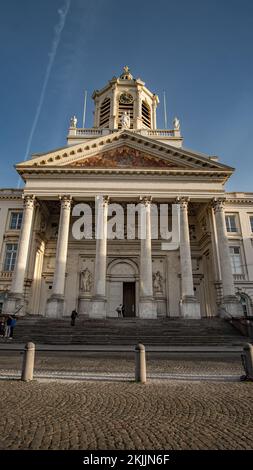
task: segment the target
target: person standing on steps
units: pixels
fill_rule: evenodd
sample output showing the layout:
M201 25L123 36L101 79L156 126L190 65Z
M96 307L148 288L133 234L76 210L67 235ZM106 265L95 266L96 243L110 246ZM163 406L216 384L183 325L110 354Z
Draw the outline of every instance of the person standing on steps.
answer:
M122 312L122 316L124 319L125 315L125 307L123 303L122 305L122 309L121 307Z
M5 332L4 337L8 339L9 338L10 338L11 329L12 317L11 315L8 315L5 326Z
M125 309L123 305L124 304L120 304L116 309L117 314L118 312L118 317L121 318L125 317L124 316L124 313Z
M13 339L13 337L14 329L16 325L16 321L17 321L15 316L13 316L12 318L11 316L10 332L10 334L9 339Z
M75 322L76 318L78 315L77 311L75 310L73 310L71 314L71 326L75 326Z

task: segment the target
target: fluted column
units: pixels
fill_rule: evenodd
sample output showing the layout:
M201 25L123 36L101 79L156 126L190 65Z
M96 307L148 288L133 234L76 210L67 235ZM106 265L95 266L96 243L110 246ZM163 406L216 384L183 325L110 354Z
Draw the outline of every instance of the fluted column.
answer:
M96 257L95 261L94 284L93 292L92 305L90 312L90 317L95 318L102 318L106 317L106 278L107 256L107 225L108 207L109 199L107 196L105 197L98 196L96 202Z
M35 202L35 196L24 196L24 205L23 218L19 242L19 244L16 262L15 269L12 282L11 291L8 297L5 307L5 312L13 314L19 306L23 305L22 309L19 310L18 314L24 314L24 282L28 259L30 240L31 238L33 218Z
M139 316L141 318L156 318L157 314L156 304L153 297L153 286L152 263L151 229L151 198L145 197L141 199L142 209L141 223L143 224L142 231L141 247L140 266L140 293Z
M221 316L229 316L229 314L233 316L242 316L243 314L241 305L238 299L235 294L234 280L232 270L232 268L226 229L224 208L225 206L225 199L214 199L212 202L212 206L214 210L218 245L218 249L220 262L221 279L222 283L223 293L221 309Z
M200 318L200 307L199 303L195 297L194 292L193 282L192 265L191 257L190 238L189 233L188 210L188 206L189 198L182 197L177 199L177 201L180 205L180 255L181 277L181 299L180 303L181 309L181 313L182 317L195 319Z
M57 318L62 317L63 313L64 303L64 297L65 281L68 245L69 228L71 209L71 196L60 196L61 205L58 236L56 252L55 269L51 296L47 304L46 316L53 318Z

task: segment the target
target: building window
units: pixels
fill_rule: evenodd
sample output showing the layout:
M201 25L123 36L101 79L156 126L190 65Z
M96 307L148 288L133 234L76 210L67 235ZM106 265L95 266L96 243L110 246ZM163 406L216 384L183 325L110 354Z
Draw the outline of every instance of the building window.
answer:
M5 258L4 265L4 271L13 271L15 266L17 252L18 244L14 243L8 243L6 246Z
M103 127L109 127L110 111L110 98L105 98L101 105L100 112L100 121L99 125Z
M237 232L236 220L236 216L234 215L227 215L225 216L226 222L226 226L227 232Z
M236 246L230 246L229 248L231 261L232 269L232 273L235 274L243 274L242 264L240 251L240 247Z
M10 223L9 229L10 228L12 230L19 230L21 228L23 213L21 212L11 212Z
M145 126L149 128L151 128L151 117L150 108L146 102L144 100L142 103L142 121Z
M253 234L253 216L250 216L250 223L251 231Z

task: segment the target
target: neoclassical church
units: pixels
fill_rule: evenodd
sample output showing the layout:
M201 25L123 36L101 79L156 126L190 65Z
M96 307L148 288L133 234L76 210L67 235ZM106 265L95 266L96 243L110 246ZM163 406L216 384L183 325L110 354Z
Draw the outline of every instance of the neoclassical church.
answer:
M218 158L184 148L179 119L174 118L172 129L157 129L156 112L159 101L158 96L149 90L141 79L134 79L128 67L124 67L123 73L118 77L114 77L100 90L95 90L92 96L95 107L93 128L79 128L75 116L71 119L66 146L44 153L33 154L30 159L17 164L16 169L24 183L24 189L0 189L0 241L1 257L0 280L0 307L2 312L60 318L68 316L74 308L82 315L93 318L118 317L117 306L124 304L125 316L144 318L176 317L197 319L203 317L252 315L253 287L253 193L226 193L225 184L235 169L221 163ZM162 204L168 204L168 226L171 230L173 204L178 209L179 225L179 244L168 250L162 249L163 238L159 229L157 238L152 237L152 206L156 205L159 211ZM145 219L145 237L140 239L135 232L131 238L127 237L127 206L141 205ZM107 238L107 225L113 216L113 204L121 205L124 223L122 237ZM73 226L83 217L82 203L91 208L91 237L74 237ZM96 238L95 217L102 228L103 237ZM102 204L96 215L96 199L99 195ZM138 230L139 215L136 211L135 223Z

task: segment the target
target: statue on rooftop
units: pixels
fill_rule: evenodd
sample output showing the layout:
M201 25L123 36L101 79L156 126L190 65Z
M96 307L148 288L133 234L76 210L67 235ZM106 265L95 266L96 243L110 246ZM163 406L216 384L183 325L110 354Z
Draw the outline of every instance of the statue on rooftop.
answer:
M173 121L174 130L178 130L179 132L180 128L180 122L178 118L176 116Z
M71 116L70 123L70 127L75 128L76 128L77 124L77 119L75 115L72 117Z

